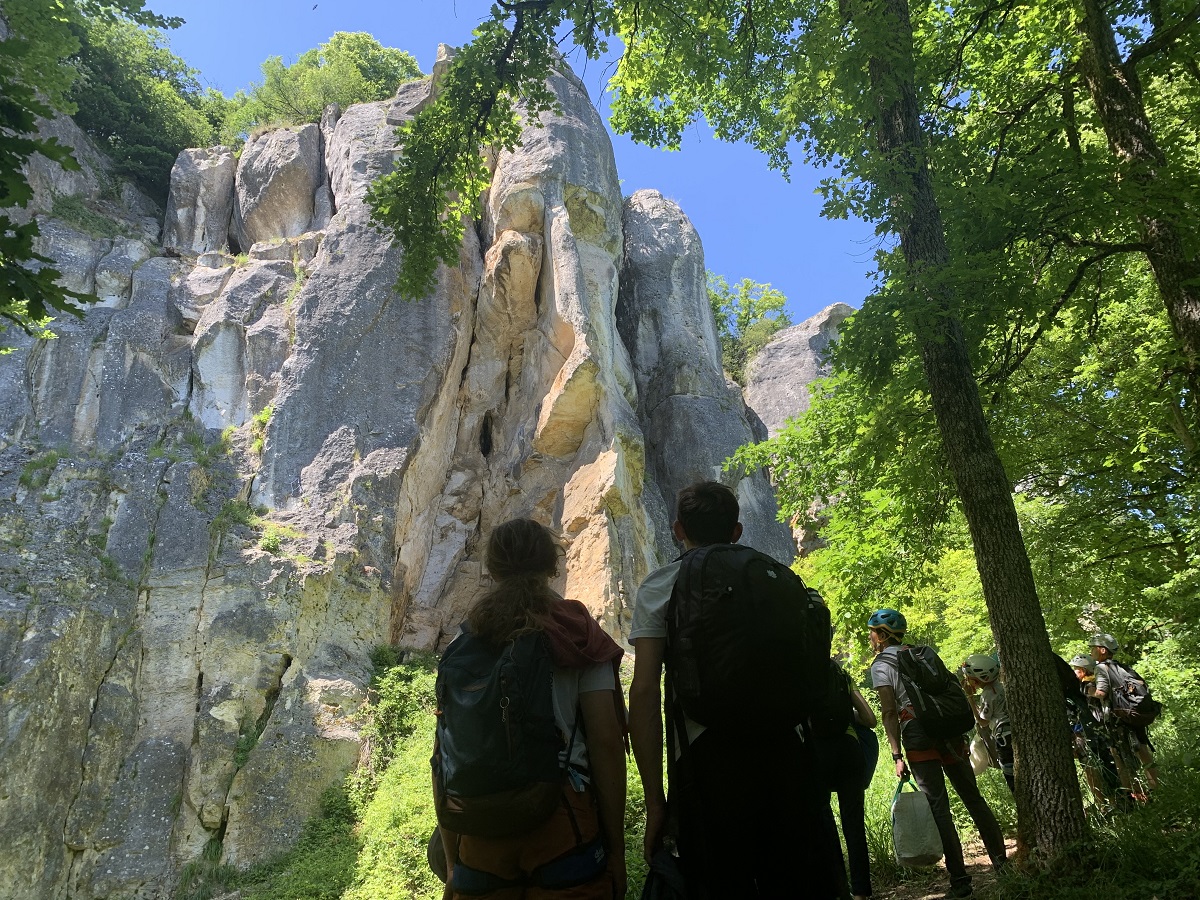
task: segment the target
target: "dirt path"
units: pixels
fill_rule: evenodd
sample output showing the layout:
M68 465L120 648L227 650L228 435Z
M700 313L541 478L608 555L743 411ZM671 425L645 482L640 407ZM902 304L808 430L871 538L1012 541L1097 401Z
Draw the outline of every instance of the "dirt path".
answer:
M884 888L876 888L874 895L875 900L941 900L949 888L948 878L943 864L939 864L926 878L917 878ZM994 884L995 875L982 843L977 840L963 844L964 857L969 873L972 877L974 889L977 895L981 890ZM1009 856L1015 852L1016 841L1012 839L1006 841Z

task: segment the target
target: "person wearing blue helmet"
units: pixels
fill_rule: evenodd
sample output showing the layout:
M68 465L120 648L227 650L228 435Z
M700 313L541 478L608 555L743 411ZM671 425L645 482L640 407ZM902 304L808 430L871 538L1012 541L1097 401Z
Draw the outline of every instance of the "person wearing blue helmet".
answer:
M922 729L900 672L899 651L911 649L904 642L908 621L896 609L884 608L873 613L868 622L870 641L875 657L871 667L872 684L878 695L886 734L898 778L913 777L921 790L928 798L942 843L946 866L950 879L948 898L971 897L973 892L971 876L966 871L961 843L951 812L946 780L950 781L974 821L994 867L999 870L1007 861L1003 834L994 814L980 793L964 741L960 738L952 740L934 740Z

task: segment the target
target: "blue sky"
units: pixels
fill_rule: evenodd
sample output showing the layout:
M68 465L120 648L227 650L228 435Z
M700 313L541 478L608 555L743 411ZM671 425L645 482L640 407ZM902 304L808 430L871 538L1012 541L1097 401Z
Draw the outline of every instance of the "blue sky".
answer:
M612 136L623 193L654 187L678 202L698 229L705 248L707 268L734 282L744 277L771 284L788 296L788 313L796 323L838 300L859 307L870 286L868 278L877 241L870 227L860 222L829 221L819 217L820 198L813 193L821 174L797 164L790 183L767 168L764 157L751 148L718 142L703 125L693 128L677 154L639 146L621 136ZM336 31L367 31L385 45L409 51L427 73L432 67L438 43L462 44L489 10L490 0L316 0L263 0L150 0L150 7L161 14L182 16L187 24L168 34L172 50L200 72L203 82L229 94L259 78L259 66L268 56L279 55L287 62L328 39ZM588 85L593 100L602 106L603 68L576 55L570 61Z

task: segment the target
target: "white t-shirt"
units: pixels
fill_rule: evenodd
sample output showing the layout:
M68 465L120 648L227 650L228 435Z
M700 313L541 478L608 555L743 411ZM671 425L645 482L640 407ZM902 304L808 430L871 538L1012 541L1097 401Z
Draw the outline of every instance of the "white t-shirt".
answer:
M646 578L638 589L629 639L632 643L639 638L666 638L668 633L667 622L667 610L681 563L677 560L655 570ZM704 726L685 716L684 722L689 746L705 730ZM677 746L676 753L677 759L682 748ZM672 728L673 723L668 721L665 727Z
M576 718L579 713L579 698L581 694L596 691L613 691L617 689L615 674L611 663L603 662L584 668L554 668L552 694L556 722L563 736L564 748L559 757L565 760L566 748L569 744L571 751L570 765L586 770L589 764L585 739L582 730L582 724L576 731ZM572 731L575 737L572 743Z

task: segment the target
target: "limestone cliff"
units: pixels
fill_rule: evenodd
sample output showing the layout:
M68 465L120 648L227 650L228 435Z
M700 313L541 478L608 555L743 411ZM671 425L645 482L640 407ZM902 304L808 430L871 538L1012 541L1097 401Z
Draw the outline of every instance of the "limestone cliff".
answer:
M813 382L830 374L829 349L838 338L840 325L855 311L845 303L834 303L802 322L777 333L768 344L751 359L747 367L747 380L744 392L745 401L765 432L761 437L774 437L784 428L788 420L808 411L810 403L809 389ZM796 522L791 536L802 555L821 548L824 544L817 527L802 527Z
M788 419L798 416L809 408L809 386L816 380L829 375L828 350L837 339L839 326L855 311L845 303L834 303L802 322L777 333L768 344L749 361L744 395L746 402L761 420L770 436L778 434Z
M646 191L623 202L608 137L581 84L566 70L552 78L562 109L526 130L520 151L499 156L481 220L430 296L408 305L391 292L401 252L370 227L363 199L368 183L396 160L394 127L428 100L430 80L409 83L390 101L329 110L321 123L262 134L236 157L226 147L185 151L176 163L161 242L140 198L38 168L43 251L58 261L72 285L102 297L80 320L62 319L57 340L36 343L9 333L17 351L0 359L0 741L0 895L14 900L164 896L179 868L209 846L228 864L247 865L290 845L324 789L353 767L360 750L354 715L364 697L374 646L438 648L483 584L480 538L509 516L531 515L561 531L567 554L560 590L583 601L615 635L626 631L637 583L675 550L666 532L673 489L696 476L721 477L722 459L751 433L742 399L721 376L698 236L677 207ZM789 560L793 551L764 479L737 481L750 541ZM106 237L49 214L61 197L76 197L111 220ZM68 122L57 124L82 154L99 158Z

